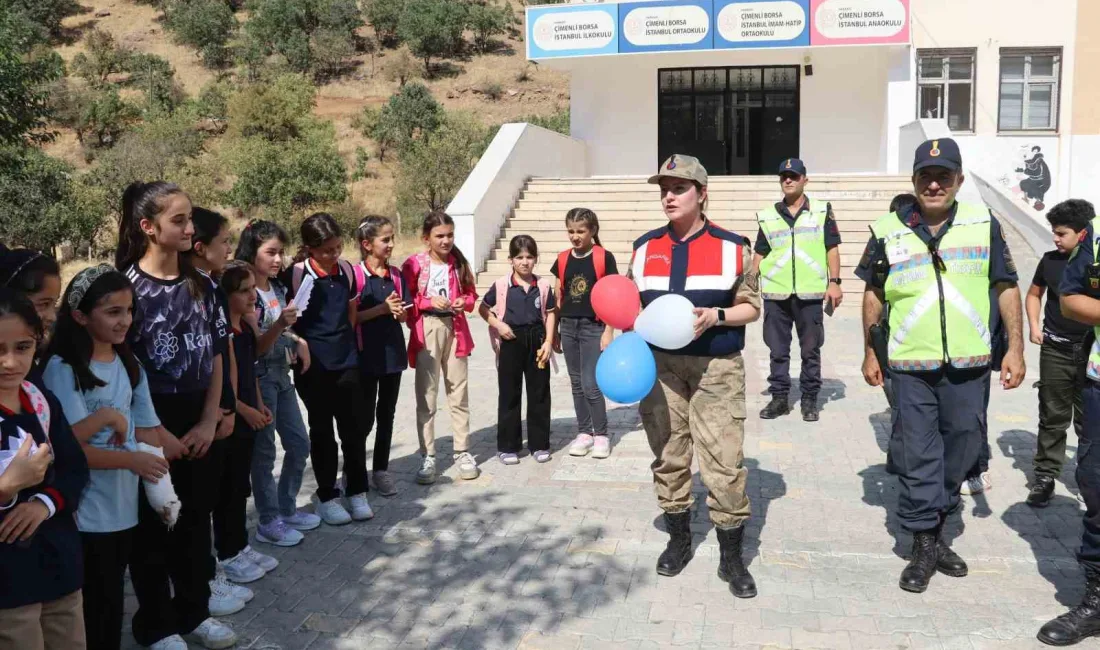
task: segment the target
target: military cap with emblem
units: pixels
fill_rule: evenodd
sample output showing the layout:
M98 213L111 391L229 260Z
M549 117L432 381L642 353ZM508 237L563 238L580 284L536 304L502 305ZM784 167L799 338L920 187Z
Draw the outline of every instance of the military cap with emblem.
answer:
M649 184L658 184L662 178L675 178L689 180L704 186L708 184L708 178L707 171L697 158L679 154L673 154L660 167L657 173L648 179Z
M914 159L913 172L932 166L941 167L951 170L958 170L962 168L962 159L960 150L957 143L951 138L927 140L917 147Z
M781 176L788 173L793 173L803 177L807 173L805 165L800 159L793 158L789 158L783 160L779 166L778 173Z

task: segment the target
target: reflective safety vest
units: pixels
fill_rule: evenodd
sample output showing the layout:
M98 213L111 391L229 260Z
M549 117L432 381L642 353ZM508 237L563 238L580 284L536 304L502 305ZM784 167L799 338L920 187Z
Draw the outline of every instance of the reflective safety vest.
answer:
M1100 326L1095 326L1094 331L1095 336L1091 347L1087 364L1087 375L1089 379L1096 381L1100 381ZM1094 263L1100 263L1100 255L1097 254L1100 249L1100 239L1098 239L1096 233L1100 233L1100 217L1097 217L1092 220L1093 231L1094 235L1092 243L1094 258ZM1090 278L1090 282L1094 281Z
M959 202L954 220L939 242L937 250L942 266L937 262L928 245L894 212L878 219L872 227L874 237L884 242L889 268L885 289L885 300L890 304L888 357L890 369L906 372L937 370L947 363L954 368L978 368L990 365L991 354L989 278L990 262L990 214L985 206Z
M799 214L792 228L776 209L774 205L757 213L759 226L770 247L770 252L761 261L759 270L762 298L772 300L783 300L794 294L802 300L823 299L828 285L827 266L827 253L825 245L825 221L828 213L827 204L813 203L807 198L807 209Z

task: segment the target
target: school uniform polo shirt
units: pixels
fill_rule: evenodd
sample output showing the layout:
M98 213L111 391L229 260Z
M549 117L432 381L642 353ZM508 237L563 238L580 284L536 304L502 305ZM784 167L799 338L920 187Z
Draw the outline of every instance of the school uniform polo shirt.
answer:
M359 367L364 375L370 377L382 377L402 372L407 368L408 358L402 323L387 314L380 317L360 322L359 333L363 346L359 354ZM367 265L361 262L360 265L364 270L365 283L360 294L358 307L360 311L373 308L385 302L387 297L397 290L395 282L402 282L399 274L376 275ZM407 290L401 294L407 299Z
M747 272L751 271L750 241L745 237L717 226L707 219L702 229L686 239L680 241L667 225L651 231L635 241L631 269L632 276L639 289L643 308L663 295L674 293L688 298L695 307L731 308L736 297L745 296L759 307L759 282L745 282ZM744 348L745 328L718 325L709 329L686 347L668 353L696 356L725 356Z
M542 324L541 296L536 283L532 283L527 290L515 281L515 276L511 275L508 280L509 284L505 312L503 321L511 327L518 327ZM495 288L488 291L482 301L490 308L496 308L496 293ZM547 295L547 313L556 307L555 291L549 291Z

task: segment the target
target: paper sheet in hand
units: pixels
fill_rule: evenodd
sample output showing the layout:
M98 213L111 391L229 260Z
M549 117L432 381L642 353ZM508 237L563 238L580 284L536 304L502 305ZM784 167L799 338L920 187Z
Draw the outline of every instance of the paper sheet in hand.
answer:
M12 436L9 440L10 450L0 450L0 474L4 474L3 473L15 458L22 443L30 435L20 428L17 428L18 437ZM30 451L31 455L37 453L38 446L32 439L30 445Z
M314 280L312 276L306 275L303 279L297 293L291 303L296 307L299 315L304 314L308 306L310 298L314 285Z

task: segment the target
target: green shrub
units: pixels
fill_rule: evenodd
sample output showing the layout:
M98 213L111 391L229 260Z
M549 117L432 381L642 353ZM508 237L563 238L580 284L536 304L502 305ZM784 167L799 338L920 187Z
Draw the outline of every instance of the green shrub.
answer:
M228 43L238 27L232 8L226 0L172 0L165 9L166 27L174 33L178 41L196 49L206 66L215 68L224 66L231 59Z
M466 24L467 6L456 0L417 0L407 4L399 22L398 35L416 56L424 60L426 74L431 74L431 59L452 56L460 51L463 43L462 34Z

